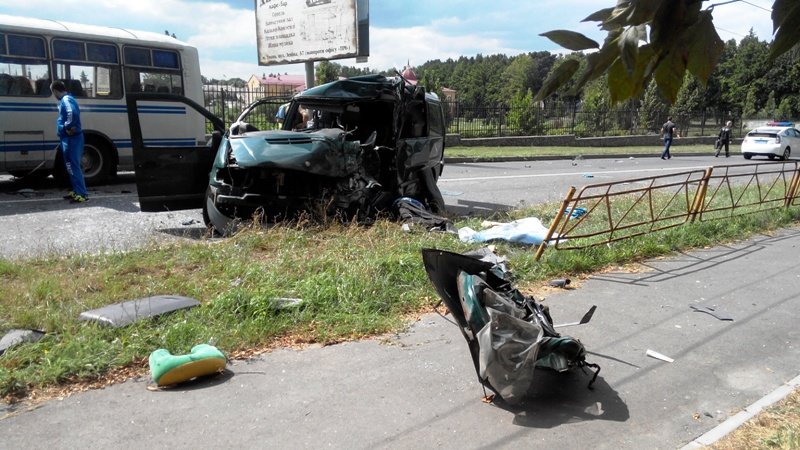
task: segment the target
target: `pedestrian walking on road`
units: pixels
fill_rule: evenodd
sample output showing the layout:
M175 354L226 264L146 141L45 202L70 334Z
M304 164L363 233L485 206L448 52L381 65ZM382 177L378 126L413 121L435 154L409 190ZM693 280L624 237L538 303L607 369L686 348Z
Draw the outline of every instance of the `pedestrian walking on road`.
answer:
M51 85L51 90L59 101L58 107L57 134L60 139L61 144L62 158L69 176L72 189L64 198L73 203L83 203L89 200L81 165L81 160L84 148L84 137L81 125L79 106L73 96L67 92L64 82L56 79Z
M718 137L718 142L719 144L716 150L715 157L717 157L720 155L723 145L725 150L725 158L729 157L729 146L731 138L731 133L732 121L727 121L725 125L721 130Z
M672 122L672 118L671 116L667 118L667 122L662 126L661 132L663 137L664 143L664 148L661 155L661 160L667 159L671 159L670 149L674 136L680 137L676 132L676 125Z

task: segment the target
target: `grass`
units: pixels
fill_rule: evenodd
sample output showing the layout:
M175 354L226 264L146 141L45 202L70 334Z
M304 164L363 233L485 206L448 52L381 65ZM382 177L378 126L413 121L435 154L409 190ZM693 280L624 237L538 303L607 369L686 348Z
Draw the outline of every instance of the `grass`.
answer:
M456 146L445 148L445 157L485 158L490 157L518 157L567 156L571 157L579 155L624 155L628 156L641 155L659 155L662 149L658 146L606 147L584 147L543 146L519 147L474 147ZM706 153L710 155L713 151L710 145L679 145L671 147L671 153L678 155L685 153Z
M727 436L709 447L714 450L763 449L800 449L800 391L796 391L784 399L768 408Z

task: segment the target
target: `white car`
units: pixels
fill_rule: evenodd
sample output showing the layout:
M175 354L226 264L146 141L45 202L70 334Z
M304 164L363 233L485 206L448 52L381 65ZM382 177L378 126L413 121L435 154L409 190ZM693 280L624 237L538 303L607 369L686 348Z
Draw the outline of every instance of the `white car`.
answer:
M754 129L747 133L741 145L741 151L745 159L750 159L754 156L766 156L770 159L778 157L784 160L788 159L794 149L800 152L800 132L790 124L780 123L776 125L769 124L765 126Z

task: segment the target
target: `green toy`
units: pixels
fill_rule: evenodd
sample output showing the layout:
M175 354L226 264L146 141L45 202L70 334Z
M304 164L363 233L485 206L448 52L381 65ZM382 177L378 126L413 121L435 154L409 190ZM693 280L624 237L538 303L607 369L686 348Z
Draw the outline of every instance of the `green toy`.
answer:
M172 355L167 349L156 349L149 357L149 363L152 379L159 386L168 386L191 380L196 377L213 374L224 370L226 363L226 356L215 347L207 344L200 344L193 347L190 353L185 355Z

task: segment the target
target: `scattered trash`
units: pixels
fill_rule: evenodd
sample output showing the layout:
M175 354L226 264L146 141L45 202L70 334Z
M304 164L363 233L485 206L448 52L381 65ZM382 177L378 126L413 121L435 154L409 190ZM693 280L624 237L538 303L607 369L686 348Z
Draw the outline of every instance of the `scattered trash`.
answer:
M575 166L580 162L584 159L583 158L582 155L577 155L572 162L572 165Z
M567 278L566 279L562 279L550 280L549 285L553 287L564 288L570 284L571 280Z
M269 301L272 307L277 310L281 310L286 309L300 305L304 300L297 298L274 298Z
M404 223L401 228L403 232L411 232L411 228L409 224L408 223Z
M182 222L182 225L187 226L189 226L195 224L202 223L198 220L194 219L192 219Z
M149 297L113 304L100 308L83 312L79 316L79 320L93 321L114 327L123 327L141 319L153 317L178 310L191 308L200 304L198 300L192 298L172 295L162 295Z
M580 321L576 322L567 323L554 325L554 328L560 328L569 326L580 325L588 323L591 319L597 307L594 304L583 316Z
M724 321L734 321L733 317L726 313L715 308L716 307L690 305L690 308L696 312L700 312L709 314L718 319Z
M188 355L172 355L167 349L157 349L149 355L149 364L152 380L160 387L173 385L188 381L198 377L209 375L223 371L227 361L225 355L214 346L207 344L200 344L193 347Z
M394 201L393 206L397 217L404 222L404 226L403 231L409 231L411 225L419 225L423 226L429 231L441 231L455 234L456 230L451 221L445 218L429 212L421 202L409 197L401 197ZM409 225L407 230L405 225Z
M595 402L594 404L584 409L584 413L598 417L602 416L604 412L601 402Z
M578 339L556 333L548 309L530 296L525 296L514 288L499 268L491 263L479 260L471 256L434 249L422 249L425 269L438 294L457 323L467 343L480 382L508 403L517 403L528 391L534 379L534 368L547 368L560 372L575 368L591 367L596 370L589 386L593 384L599 373L599 366L585 362L586 350Z
M506 264L508 260L504 257L496 254L496 248L493 244L485 247L464 253L466 255L491 264L502 272L504 278L507 278L511 273Z
M544 227L539 219L531 217L517 220L507 223L497 223L488 229L480 231L476 231L468 227L463 227L458 230L459 239L463 242L487 242L495 240L503 240L515 243L534 245L541 245L548 232L548 228ZM559 238L557 234L554 234L553 239Z
M14 192L17 194L22 195L27 197L35 194L37 192L33 189L29 188L24 188L16 191Z
M578 218L586 214L587 210L587 209L583 207L579 207L572 209L571 207L567 207L564 212L565 215L569 215L573 218Z
M583 177L588 178L594 178L594 175L590 173L585 173L584 172Z
M646 355L650 357L671 363L675 360L655 351L648 349L646 351Z
M5 334L0 340L0 356L7 350L15 346L25 343L34 343L39 341L43 337L45 333L39 330L21 329L12 329Z

